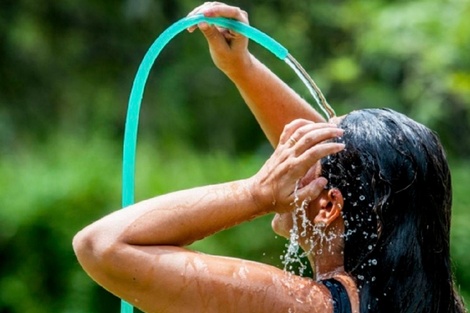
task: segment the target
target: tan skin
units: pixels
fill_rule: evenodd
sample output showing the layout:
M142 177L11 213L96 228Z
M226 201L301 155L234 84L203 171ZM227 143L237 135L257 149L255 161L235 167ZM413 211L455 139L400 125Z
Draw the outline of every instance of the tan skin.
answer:
M296 119L301 118L317 122L325 122L324 118L317 112L303 99L250 53L248 49L248 39L242 35L217 27L201 23L198 27L207 40L212 58L215 64L235 85L256 118L271 144L275 147L285 126L290 122ZM231 18L248 24L248 14L236 7L228 6L218 2L206 2L205 4L194 9L189 15L198 14L203 14L208 17L222 17ZM197 27L191 27L188 31L193 32Z
M359 312L359 302L354 280L344 271L341 234L345 231L341 214L343 198L339 189L325 190L326 179L319 177L321 158L341 151L345 145L325 142L344 133L333 123L321 123L321 116L247 52L244 38L207 25L199 25L208 39L214 61L236 84L276 149L272 155L258 172L247 179L175 192L143 201L122 210L118 210L86 227L75 236L73 244L78 260L85 270L95 281L114 294L146 312L258 312L333 312L330 292L315 280L334 277L343 283L350 297L354 313ZM185 248L188 244L224 229L269 213L276 213L272 223L274 232L287 237L293 223L292 214L294 200L308 202L307 215L313 224L322 224L325 233L336 235L327 249L322 249L320 237L308 227L306 237L300 240L316 273L316 278L294 276L273 266L239 259L202 254ZM246 14L236 8L217 3L207 3L192 12L234 18L247 23ZM248 77L248 71L252 71L251 80L259 80L255 88L238 81L239 77ZM305 238L318 242L313 250ZM257 88L272 90L269 94L257 92ZM282 95L280 98L272 96L274 90ZM294 195L297 181L301 185ZM268 104L270 113L265 115Z

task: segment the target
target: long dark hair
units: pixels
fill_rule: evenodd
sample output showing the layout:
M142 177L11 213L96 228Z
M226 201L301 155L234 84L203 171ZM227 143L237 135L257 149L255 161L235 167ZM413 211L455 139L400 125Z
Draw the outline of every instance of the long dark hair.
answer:
M341 122L339 126L345 130L343 138L338 139L346 144L346 150L322 160L322 173L329 181L329 187L336 187L341 191L345 200L343 214L345 224L344 247L345 270L355 277L359 290L361 312L465 312L462 301L454 287L450 258L449 240L452 196L450 173L444 151L436 135L426 127L397 112L387 109L368 109L351 112Z

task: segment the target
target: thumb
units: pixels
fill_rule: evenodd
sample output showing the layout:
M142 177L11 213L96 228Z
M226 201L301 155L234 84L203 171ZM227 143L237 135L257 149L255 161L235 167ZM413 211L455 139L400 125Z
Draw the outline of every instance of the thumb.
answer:
M216 26L203 22L198 25L199 28L205 37L211 48L211 49L216 51L221 49L222 47L226 47L227 43L224 37Z

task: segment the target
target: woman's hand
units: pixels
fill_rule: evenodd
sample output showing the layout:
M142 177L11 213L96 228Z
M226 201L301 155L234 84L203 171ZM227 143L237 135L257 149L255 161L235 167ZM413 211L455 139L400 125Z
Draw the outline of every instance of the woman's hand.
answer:
M317 198L328 181L324 178L319 176L320 170L319 159L338 152L344 149L344 144L329 142L327 141L343 134L343 130L333 124L323 123L316 123L305 120L296 120L285 126L278 145L273 154L263 166L258 173L251 178L251 191L254 199L263 210L280 213L292 210L295 201L300 202Z
M207 40L212 58L216 66L228 76L235 71L241 70L250 65L251 61L250 53L248 51L248 39L242 35L225 28L218 27L205 23L201 23L188 29L192 33L197 27L201 30ZM236 7L217 2L206 2L189 13L188 16L202 14L207 17L222 17L234 19L244 23L248 24L248 13Z

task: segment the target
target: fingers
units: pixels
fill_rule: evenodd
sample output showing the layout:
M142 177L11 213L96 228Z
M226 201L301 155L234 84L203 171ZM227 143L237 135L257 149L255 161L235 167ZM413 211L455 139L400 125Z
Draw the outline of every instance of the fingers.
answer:
M309 121L302 119L297 119L286 125L280 137L279 144L286 144L289 139L296 130L301 127L305 125L310 123Z
M327 183L325 178L319 177L321 169L319 160L327 156L336 153L344 149L344 144L328 141L343 134L343 131L334 125L314 123L303 120L297 120L286 126L282 136L282 141L265 164L255 176L256 185L258 189L259 198L264 199L266 204L273 203L272 210L278 212L285 212L292 208L292 204L315 199L324 189ZM288 138L299 138L293 140Z
M321 159L330 155L338 153L344 149L345 145L341 143L321 143L311 148L297 158L296 159L297 166L295 170L300 175L305 175L310 168L317 162Z
M295 150L296 156L300 155L314 146L324 141L342 136L343 130L339 128L335 124L323 123L314 123L310 121L300 119L292 122L285 127L280 139L279 144Z
M330 142L329 140L343 136L344 131L336 126L326 126L323 128L317 128L305 127L298 131L293 134L291 138L292 138L291 143L296 143L290 147L295 151L295 155L298 156L302 155L306 153L314 147L318 146L326 149L326 147L336 147L334 146L342 147L344 144ZM293 139L298 138L299 134L301 139Z
M308 120L302 119L296 119L285 126L284 130L280 137L279 144L284 144L288 143L288 140L293 137L297 142L306 133L312 130L327 127L333 127L337 128L337 124L325 123L316 123ZM298 133L295 136L294 133Z
M192 32L197 28L199 28L207 40L212 59L217 67L226 73L236 71L248 64L250 59L248 49L249 40L244 36L231 30L216 26L206 22L202 22L195 26L188 28L188 32ZM189 15L202 14L208 17L223 17L233 19L248 24L248 14L244 11L237 7L231 6L217 2L207 2L202 5L194 9Z
M308 185L300 188L296 191L298 200L301 201L307 200L308 201L313 200L317 198L325 188L328 182L326 178L322 177L318 177L310 182Z
M211 46L213 50L218 51L222 49L226 49L226 39L224 35L220 30L218 27L212 26L206 23L200 23L198 26L208 42Z
M198 14L202 14L207 17L223 17L237 20L243 23L249 24L248 16L247 12L242 10L239 8L234 6L230 6L219 2L207 2L200 6L197 7L187 15L190 16ZM197 26L193 26L187 29L189 32L193 32L197 28L201 26L199 25Z
M208 17L224 17L234 19L244 23L248 23L248 15L246 11L242 10L238 7L226 5L222 3L214 2L210 4L198 13L201 13Z
M294 179L299 179L306 176L310 169L321 159L329 155L337 153L344 149L344 144L330 141L333 139L342 136L344 131L333 124L323 123L315 123L304 120L296 120L286 126L282 135L279 146L275 149L279 161L286 164L290 174Z

